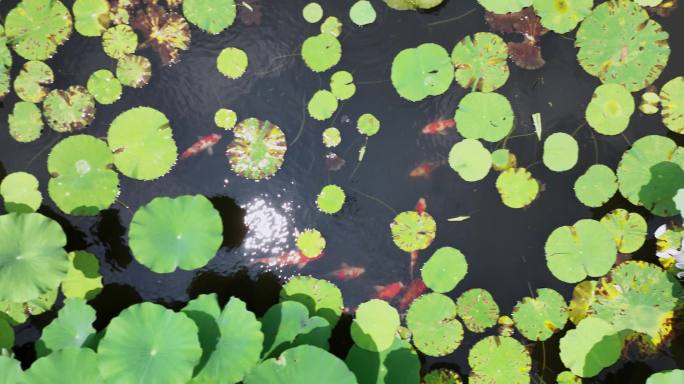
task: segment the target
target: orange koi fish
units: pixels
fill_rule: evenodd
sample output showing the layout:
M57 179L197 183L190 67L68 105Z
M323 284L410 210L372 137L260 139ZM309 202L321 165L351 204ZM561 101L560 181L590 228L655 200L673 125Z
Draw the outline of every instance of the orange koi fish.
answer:
M441 119L430 123L424 126L424 127L421 131L422 133L427 135L440 134L445 134L447 128L451 128L455 127L455 121L452 119Z
M432 162L424 161L410 171L409 176L412 177L429 177L432 172L437 168L443 164L443 162Z
M365 268L361 267L356 267L347 265L346 263L342 263L341 268L330 273L330 275L334 276L340 280L348 280L357 278L365 272Z
M412 280L400 301L399 306L401 310L406 310L412 302L414 300L425 292L427 288L424 283L420 278Z
M424 213L426 211L427 207L426 201L425 198L420 197L415 207L415 211L416 211L420 214Z
M180 157L181 160L194 156L206 150L211 155L213 152L212 147L221 140L222 136L218 134L212 134L202 137L196 142L182 153Z
M416 251L412 251L414 252L410 252L410 275L412 279L413 277L413 276L418 257L418 252Z
M400 281L399 281L383 286L375 286L376 293L374 298L382 300L390 301L399 294L404 287L404 284Z
M284 251L280 256L257 258L250 262L250 265L257 264L261 264L271 266L285 267L292 266L296 266L300 269L307 265L310 262L319 258L323 256L323 253L313 258L309 258L303 255L300 251L296 250Z

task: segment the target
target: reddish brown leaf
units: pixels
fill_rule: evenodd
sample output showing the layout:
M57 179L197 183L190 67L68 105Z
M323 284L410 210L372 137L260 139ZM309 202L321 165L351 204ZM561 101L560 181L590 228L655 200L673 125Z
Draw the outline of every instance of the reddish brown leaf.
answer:
M188 49L191 37L189 25L183 17L172 11L170 12L152 1L148 1L147 6L137 11L131 22L132 27L140 32L144 37L144 41L140 44L142 48L150 46L157 52L163 65L171 64L177 62L180 51Z
M238 3L238 16L244 25L260 25L262 16L262 6L260 0L243 0Z
M666 0L657 6L653 7L646 7L647 11L652 15L657 15L663 17L667 17L671 15L678 7L678 0Z
M541 49L537 46L528 42L519 43L515 42L509 42L508 45L509 56L516 65L522 68L531 70L540 68L545 64L545 60L541 57Z
M505 14L495 14L490 12L486 12L485 19L492 31L500 33L515 33L524 35L526 38L534 41L540 36L548 32L541 24L540 19L529 6L518 12Z

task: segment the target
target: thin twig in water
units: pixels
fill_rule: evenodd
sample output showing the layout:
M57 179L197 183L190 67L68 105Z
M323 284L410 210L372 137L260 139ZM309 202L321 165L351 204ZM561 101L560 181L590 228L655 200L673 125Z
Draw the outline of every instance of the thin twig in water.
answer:
M536 161L532 163L526 167L524 167L528 170L537 165L541 163L541 161L537 160L539 161Z
M129 211L132 212L131 208L126 204L120 200L118 199L115 200L115 201Z
M591 136L593 141L595 158L595 163L598 163L598 145L596 137L593 131L594 130L590 130Z
M391 81L386 79L386 80L367 81L362 81L356 82L356 85L363 85L376 84L388 82Z
M572 136L574 137L580 129L586 125L586 121L585 121L574 130L571 135Z
M306 110L305 103L305 99L303 96L302 101L302 114L300 127L298 132L296 136L290 145L294 145L297 142L301 135L303 131L305 124L305 108Z
M438 21L427 24L429 26L433 26L451 22L451 21L455 21L465 17L469 15L477 10L476 6L465 13L451 18Z
M632 144L632 143L627 136L623 133L621 133L621 135L626 142L631 148Z
M396 215L397 215L397 211L394 209L389 205L380 199L373 196L369 195L354 188L350 188L348 189L363 196L380 204L389 210Z
M33 156L27 163L25 167L27 169L29 169L30 165L44 152L48 149L52 147L60 138L60 137L61 136L57 135L54 140L44 147Z

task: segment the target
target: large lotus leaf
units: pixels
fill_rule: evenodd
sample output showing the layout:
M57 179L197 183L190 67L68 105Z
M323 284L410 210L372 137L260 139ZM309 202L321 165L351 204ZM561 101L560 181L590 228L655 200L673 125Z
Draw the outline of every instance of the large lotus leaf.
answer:
M351 336L357 346L369 351L383 351L390 347L394 341L395 335L400 324L399 313L384 300L374 299L363 303L357 308L354 320L351 327Z
M11 319L7 319L4 317L0 316L0 354L4 355L14 347L15 339L14 328L10 325ZM2 368L2 361L0 361L0 368ZM0 383L4 383L3 382L0 375Z
M128 55L118 60L116 70L116 76L121 83L123 85L135 88L141 88L148 84L151 76L151 62L145 57L137 55Z
M19 142L24 143L35 141L40 137L43 127L42 115L40 109L34 104L22 101L15 104L11 114L8 116L9 133L12 138Z
M427 355L436 357L448 355L458 348L463 337L463 328L460 322L456 319L457 311L456 305L451 298L439 293L429 293L414 300L406 315L406 323L413 336L413 343L420 351Z
M465 276L468 270L468 265L465 256L457 249L450 247L442 247L437 250L423 266L421 270L421 276L426 286L438 293L445 293L452 290Z
M42 330L42 335L36 346L39 355L46 355L53 352L71 347L78 348L92 346L94 337L96 332L92 325L96 318L95 310L86 303L85 300L77 298L69 298L64 301L64 306L58 311L58 317Z
M395 337L393 344L387 349L381 352L374 352L366 350L355 345L349 351L345 360L348 366L356 376L359 384L414 384L420 381L420 361L416 352L407 341Z
M183 7L183 14L188 21L203 30L211 34L217 34L232 25L237 14L236 5L234 0L184 0L182 5Z
M323 72L331 68L337 64L341 58L342 50L341 44L335 36L325 33L307 38L302 45L301 52L302 57L306 65L314 72Z
M142 180L150 180L158 178L168 173L176 162L177 148L169 122L164 113L149 107L136 107L123 112L114 119L110 126L107 137L110 149L114 152L114 162L117 168L125 175L132 178Z
M342 312L343 304L342 294L338 287L328 281L314 278L309 276L295 276L288 281L282 288L280 292L281 301L296 301L306 306L309 311L309 316L318 316L326 319L332 328L335 326Z
M34 103L38 103L43 100L48 93L48 86L54 82L54 74L51 68L46 64L40 61L29 61L23 64L21 71L14 81L14 88L16 93L22 100Z
M19 361L9 357L0 355L0 383L5 384L24 384L23 380L21 380L23 377L23 373Z
M229 145L227 151L231 168L235 173L249 179L256 180L267 179L274 175L282 166L287 148L286 138L282 130L276 125L268 121L264 121L254 118L249 118L239 123L234 129L234 139Z
M78 383L99 384L104 383L103 377L98 370L98 355L90 349L84 348L75 348L71 347L50 354L35 361L31 366L24 374L23 383L28 384Z
M470 182L478 181L485 178L489 172L492 166L492 160L491 153L484 147L480 141L473 139L465 139L454 144L450 150L448 159L450 167L456 171L463 180Z
M85 128L95 119L95 102L92 96L84 86L71 86L66 90L54 89L45 98L43 102L43 112L48 125L54 130L58 132L71 132Z
M430 246L436 235L436 221L426 212L407 211L398 214L390 225L393 241L399 248L407 252L411 252L425 249Z
M531 173L524 168L510 168L500 174L496 181L496 187L501 196L503 203L507 206L513 208L522 208L527 206L535 200L540 190L540 185L538 181L532 177Z
M307 106L308 113L313 118L319 121L326 120L333 116L338 107L338 100L333 93L327 90L319 90L313 94Z
M67 271L68 265L67 255L63 248L66 244L66 236L58 223L38 213L19 214L15 213L0 216L0 301L11 301L17 303L23 303L37 298L42 294L57 288Z
M438 368L432 370L425 375L422 379L421 384L462 384L463 382L459 374L451 369L445 368Z
M69 38L72 28L72 18L68 10L60 0L23 0L8 13L5 22L5 32L7 37L16 53L28 60L44 60L49 58L56 52L58 47Z
M419 101L429 96L436 96L445 92L449 88L454 77L453 67L448 53L442 46L432 43L424 43L415 48L404 49L395 56L391 69L391 82L401 97L411 101Z
M143 47L150 46L157 52L163 65L176 63L179 59L180 50L188 50L191 37L190 27L185 18L173 11L168 11L163 7L157 4L147 1L144 10L139 10L131 21L132 27L142 33L145 41L140 45Z
M140 207L134 215L129 230L129 245L135 258L141 263L157 273L169 273L178 269L191 270L203 267L215 256L223 241L223 226L221 218L218 212L207 198L201 195L186 195L174 198L158 197L146 205Z
M66 138L54 146L48 157L48 170L51 176L48 186L48 191L50 196L61 210L68 214L81 215L95 215L101 210L108 208L115 200L118 195L118 174L111 169L114 158L104 141L88 135L77 135Z
M455 79L463 88L487 92L495 90L504 85L509 76L509 69L507 64L508 52L508 47L502 38L495 34L487 32L480 32L470 36L464 37L454 48L451 55L452 62L456 68Z
M545 246L547 264L552 274L560 280L569 283L579 282L588 276L595 277L602 276L608 272L616 260L617 250L613 237L606 227L597 221L589 219L578 220L573 226L563 226L555 229L548 237Z
M387 5L389 7L396 10L425 10L436 7L441 4L445 0L383 0Z
M579 148L578 144L574 137L566 133L560 132L556 132L547 137L544 143L543 162L550 170L557 172L561 172L569 170L577 163Z
M635 109L635 104L634 99L630 92L623 86L619 84L604 84L597 87L594 92L591 100L586 109L585 116L588 124L599 133L606 135L616 135L621 133L627 128L630 119Z
M105 69L101 69L92 73L87 82L87 89L93 96L98 103L107 105L116 102L121 97L122 91L122 83L115 77L111 71Z
M590 14L593 6L593 0L563 0L559 1L539 0L532 0L535 13L541 18L541 22L544 27L560 34L572 31L577 25L581 21Z
M601 164L594 164L587 169L584 174L578 177L574 185L575 194L580 202L589 207L599 207L606 203L618 190L617 178L612 169L605 165Z
M24 213L34 212L39 208L42 201L42 196L38 188L39 187L38 180L31 174L24 172L16 172L8 175L4 178L0 184L0 194L4 201L4 205L7 212Z
M117 60L135 52L138 45L138 35L133 31L132 27L126 24L119 24L107 29L102 36L102 43L104 52L110 57Z
M637 4L627 0L605 2L598 5L582 23L577 31L575 45L579 48L578 59L581 66L590 74L598 77L602 82L620 84L632 92L645 88L658 78L668 61L670 50L667 41L668 35L657 22L650 19L648 13Z
M499 383L514 384L525 384L530 382L529 372L531 368L531 358L524 346L514 339L510 337L488 336L477 342L471 349L469 353L468 360L472 370L469 376L469 384L476 384Z
M662 88L660 92L660 99L661 101L663 122L669 130L682 134L684 134L684 76L679 76L667 82Z
M193 321L198 328L198 337L202 351L202 355L199 362L194 369L195 373L199 372L205 365L216 349L217 342L220 335L218 324L221 311L216 292L209 294L202 294L187 303L181 311ZM260 349L261 343L258 344ZM258 324L259 329L261 324Z
M665 340L672 330L672 323L674 319L674 313L684 308L684 290L679 282L670 274L656 265L640 261L628 261L614 268L609 275L601 280L597 287L595 300L590 308L590 312L593 316L604 320L611 324L616 331L630 330L650 336L652 344L658 345Z
M286 350L277 358L268 359L255 368L245 379L244 384L315 384L324 383L347 384L356 384L357 380L354 375L347 367L344 362L325 350L314 346L302 345Z
M615 363L620 356L623 344L621 338L611 324L597 317L588 317L580 322L576 329L570 330L560 339L560 360L576 375L582 377L591 377L596 375L603 369Z
M506 97L497 93L491 93L473 92L468 94L460 101L454 118L457 123L457 128L459 132L464 138L477 139L483 139L490 142L495 142L500 140L510 133L513 127L514 121L513 111L510 103Z
M684 369L676 369L672 370L659 372L653 374L647 379L646 384L676 384L684 382Z
M62 282L61 289L65 297L70 298L82 298L86 300L90 300L96 297L102 289L103 285L102 281L102 277L99 272L99 262L96 256L90 253L83 251L77 251L68 253L70 265L66 276Z
M233 47L227 47L222 50L217 58L217 68L220 73L231 79L239 79L245 72L248 65L248 56L243 50Z
M292 346L298 336L304 335L321 326L320 319L325 322L324 326L330 325L323 319L315 316L310 318L308 308L304 305L295 301L284 301L269 308L269 309L261 320L264 336L262 357L267 358L279 355L285 349Z
M495 325L499 316L499 307L490 293L484 289L474 288L466 291L456 300L456 308L458 316L462 319L467 329L473 332L480 333L485 331L486 329Z
M637 213L631 213L623 209L616 209L603 216L600 221L611 233L620 253L629 253L636 252L645 243L647 232L647 223L645 219Z
M15 325L22 324L27 321L30 315L39 315L51 309L55 302L58 294L59 289L55 288L42 294L34 299L24 302L0 301L0 318L6 319L10 324Z
M110 8L109 2L106 0L76 0L72 7L75 21L74 26L77 32L83 36L96 37L101 35L107 28L110 22L109 12Z
M537 297L526 297L519 301L514 308L512 313L512 317L516 324L516 326L523 336L530 340L537 341L543 341L548 339L556 332L563 329L568 319L568 310L565 300L562 295L550 288L541 288L537 290Z
M132 306L124 310L110 322L98 347L99 371L107 382L140 382L155 384L187 383L191 378L194 366L198 363L202 352L198 338L198 327L183 313L176 313L157 304L149 303L141 303Z

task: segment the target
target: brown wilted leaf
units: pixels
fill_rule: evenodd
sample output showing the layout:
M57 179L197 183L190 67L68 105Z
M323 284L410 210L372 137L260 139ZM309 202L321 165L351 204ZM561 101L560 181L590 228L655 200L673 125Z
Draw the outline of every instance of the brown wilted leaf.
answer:
M148 2L146 7L137 11L131 22L132 27L144 35L144 40L140 45L141 49L150 46L158 53L163 65L173 64L178 61L180 51L188 49L191 37L189 25L183 17L172 11L170 12L153 2Z
M239 2L238 9L238 16L244 25L260 25L262 16L262 6L260 0L244 0Z
M508 45L509 56L516 65L524 69L532 70L541 68L545 64L545 60L542 57L540 48L536 45L525 42L520 43L516 42L509 42Z
M671 15L678 7L678 0L666 0L657 6L653 7L646 7L646 10L652 15L657 15L661 17L667 17Z
M514 33L523 35L526 39L534 41L540 36L548 32L542 25L539 18L529 6L518 12L503 14L495 14L490 12L486 12L485 19L492 31L499 33Z

